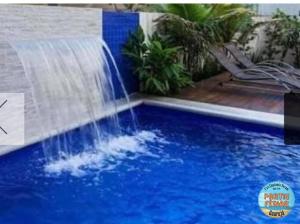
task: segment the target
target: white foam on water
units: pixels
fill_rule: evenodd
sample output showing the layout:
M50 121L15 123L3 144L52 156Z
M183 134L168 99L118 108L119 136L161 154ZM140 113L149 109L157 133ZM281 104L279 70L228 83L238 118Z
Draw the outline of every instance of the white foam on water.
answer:
M160 138L154 132L146 131L140 131L134 135L124 135L116 137L111 138L108 140L98 143L96 150L85 150L84 152L48 163L45 167L45 171L48 173L53 174L69 173L74 176L82 176L86 174L90 170L95 170L99 171L106 170L110 170L114 168L122 159L127 158L135 157L142 154L151 155L147 147L147 143L152 142L160 142Z

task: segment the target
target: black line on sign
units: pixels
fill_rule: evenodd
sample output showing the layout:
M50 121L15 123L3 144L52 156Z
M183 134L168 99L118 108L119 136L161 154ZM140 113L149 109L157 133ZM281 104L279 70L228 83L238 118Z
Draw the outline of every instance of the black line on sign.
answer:
M7 135L8 134L0 125L0 129Z
M7 98L0 106L0 108L5 105L8 101Z

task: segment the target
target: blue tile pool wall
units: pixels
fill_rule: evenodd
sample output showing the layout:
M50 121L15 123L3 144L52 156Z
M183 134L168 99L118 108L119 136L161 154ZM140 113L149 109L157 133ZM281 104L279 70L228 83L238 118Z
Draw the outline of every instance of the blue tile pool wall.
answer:
M109 47L114 57L119 69L126 89L129 94L138 91L138 80L136 76L132 72L131 63L129 59L123 54L123 48L129 37L130 33L136 31L139 25L139 13L109 12L103 12L103 38ZM117 98L123 97L121 89L120 84L117 79L116 73L113 69L112 63L111 68L113 72L113 80L115 88L115 93Z

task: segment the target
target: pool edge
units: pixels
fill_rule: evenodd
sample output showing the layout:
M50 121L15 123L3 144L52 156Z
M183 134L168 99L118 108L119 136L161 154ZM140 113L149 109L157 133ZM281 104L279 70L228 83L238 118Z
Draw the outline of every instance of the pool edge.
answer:
M130 108L133 108L142 104L149 105L157 106L185 111L200 114L208 115L230 119L258 124L261 124L269 126L283 128L284 124L284 117L283 115L257 111L239 108L235 107L225 106L207 103L179 99L167 97L161 97L151 96L139 94L133 94L129 97L131 98L130 104L120 103L117 110L118 113L126 110ZM4 147L4 149L0 151L0 156L19 150L42 141L42 138L37 138L29 140L26 144L20 146ZM75 124L67 128L66 131L69 131L79 126ZM105 117L105 116L101 117L97 117L97 121ZM47 138L52 136L50 134ZM90 121L86 121L87 124Z
M14 146L3 146L3 149L0 150L0 157L9 153L11 153L15 151L20 150L31 145L33 145L46 139L51 137L52 136L62 134L60 133L49 133L49 135L45 137L43 136L35 137L29 140L24 145ZM128 102L123 100L118 100L117 105L117 113L127 110L130 108L133 108L142 104L144 104L142 100L138 98L131 100L129 104L125 103ZM80 124L76 123L73 124L66 128L64 132L67 132L74 129L87 124L91 122L90 120L82 120ZM95 118L98 120L100 120L110 115L110 114L115 112L115 110L111 110Z
M208 115L220 117L235 120L253 123L266 125L274 127L283 128L284 126L284 116L279 114L270 113L251 110L234 107L218 105L214 104L185 100L167 97L161 97L147 96L143 98L143 103L147 105L159 106L164 107L171 108L179 110Z

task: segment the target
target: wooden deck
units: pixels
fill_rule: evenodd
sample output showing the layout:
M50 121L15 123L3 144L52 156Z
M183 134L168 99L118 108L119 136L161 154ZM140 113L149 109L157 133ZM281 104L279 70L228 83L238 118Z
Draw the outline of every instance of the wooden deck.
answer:
M236 81L229 81L231 76L226 72L206 80L196 83L194 87L189 87L183 90L179 95L175 96L177 98L195 101L215 104L236 107L253 110L274 113L283 114L283 98L285 90L278 86ZM221 87L220 82L224 82Z

